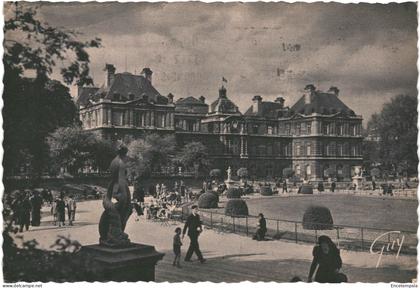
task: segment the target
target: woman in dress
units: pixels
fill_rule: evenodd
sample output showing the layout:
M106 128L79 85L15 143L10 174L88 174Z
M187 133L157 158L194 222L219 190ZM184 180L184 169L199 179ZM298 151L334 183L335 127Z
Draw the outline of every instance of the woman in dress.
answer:
M308 282L311 282L314 273L317 266L319 266L315 276L315 281L321 283L340 283L339 271L342 266L342 261L340 255L340 251L328 236L323 235L318 238L318 245L315 246L313 250L313 260L310 269L308 278Z
M59 227L64 226L65 226L65 208L66 206L64 201L62 197L61 197L57 199L56 204L56 209L58 224Z
M258 216L258 228L256 232L255 238L257 241L261 241L264 240L266 232L267 232L266 224L266 220L263 214L261 212Z

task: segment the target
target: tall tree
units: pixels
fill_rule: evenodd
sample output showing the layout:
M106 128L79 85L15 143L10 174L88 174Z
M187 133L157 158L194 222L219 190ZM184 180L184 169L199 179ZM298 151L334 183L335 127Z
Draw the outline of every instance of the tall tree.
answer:
M399 173L401 176L407 174L417 174L418 157L417 154L417 136L418 132L417 125L417 100L416 96L408 95L399 95L392 98L390 102L385 104L381 112L372 116L368 124L368 133L378 138L379 152L380 161L384 169L390 171Z
M92 80L89 75L89 56L86 49L100 46L100 38L81 42L76 39L81 35L76 32L52 27L38 20L35 12L28 3L10 2L4 5L5 13L5 18L4 32L5 32L3 61L5 70L3 99L4 103L3 115L4 141L4 158L3 163L6 175L13 174L18 167L27 166L35 174L41 173L46 163L48 153L47 149L46 136L60 126L65 126L77 122L77 110L67 87L56 80L52 80L52 75L57 69L65 84L92 85Z
M176 158L177 161L182 164L185 168L189 169L193 169L197 177L200 172L205 172L210 165L209 155L208 152L207 147L200 142L193 142L195 141L185 144L182 149L178 151Z
M174 135L162 136L155 134L147 134L144 138L132 141L128 146L128 157L132 160L130 167L135 171L137 175L142 176L149 174L151 172L156 172L161 170L161 169L169 164L174 156L176 144Z
M72 175L77 174L78 170L86 166L91 166L94 168L98 168L103 171L107 169L112 159L115 155L115 151L112 147L111 143L103 139L93 132L83 131L78 125L73 127L60 127L48 136L48 141L52 166L57 171L62 167L67 169Z

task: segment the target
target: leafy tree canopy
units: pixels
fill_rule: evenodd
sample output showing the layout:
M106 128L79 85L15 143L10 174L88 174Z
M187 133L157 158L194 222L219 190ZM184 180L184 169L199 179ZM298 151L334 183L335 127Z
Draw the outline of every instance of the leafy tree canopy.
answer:
M200 142L190 142L183 146L183 148L178 152L176 156L176 160L187 168L197 168L197 172L206 168L210 166L209 156L208 152L207 147Z
M30 167L29 172L35 176L43 171L48 161L48 146L46 142L48 135L58 127L72 125L77 122L77 110L67 87L57 80L53 80L52 75L61 75L65 84L76 84L81 85L92 84L92 80L89 75L89 57L86 49L100 47L100 39L80 41L76 38L82 35L72 31L56 28L38 20L36 10L31 8L32 4L5 2L4 50L3 61L5 70L3 98L4 102L3 116L4 124L4 166L6 175L14 174L23 166Z
M368 133L378 137L379 141L379 160L386 170L393 171L402 174L416 174L418 162L417 151L417 100L416 96L406 95L399 95L392 98L391 101L385 104L381 112L373 115L368 124Z
M168 164L174 156L176 144L174 135L162 136L155 134L148 134L142 139L132 141L128 146L128 155L131 160L131 167L139 176L143 176L148 173L156 171Z
M88 165L101 170L106 170L108 166L115 154L114 150L109 142L103 139L93 132L83 131L80 127L75 126L71 127L65 127L59 128L52 133L48 139L51 159L54 167L58 168L63 167L67 167L70 173L75 174L81 168Z
M248 176L248 169L244 167L242 167L238 169L237 172L237 176L241 178L247 178Z

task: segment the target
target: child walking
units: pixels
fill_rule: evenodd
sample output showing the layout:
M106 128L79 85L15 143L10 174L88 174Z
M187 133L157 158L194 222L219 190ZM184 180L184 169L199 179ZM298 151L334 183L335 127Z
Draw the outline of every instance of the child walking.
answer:
M181 233L182 231L180 227L177 227L175 230L175 234L173 238L173 249L175 256L173 263L173 266L177 266L178 268L182 267L180 266L181 250L182 243L181 240Z

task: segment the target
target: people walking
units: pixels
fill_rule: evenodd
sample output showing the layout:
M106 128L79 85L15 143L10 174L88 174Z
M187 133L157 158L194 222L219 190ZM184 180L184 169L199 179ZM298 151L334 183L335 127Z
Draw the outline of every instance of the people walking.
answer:
M319 191L317 192L323 192L324 190L324 185L322 181L321 180L318 184L317 190Z
M22 195L19 202L18 206L18 210L19 226L20 226L19 231L23 233L23 231L24 226L27 232L29 230L30 220L31 208L31 204L29 198L29 191L25 191Z
M66 206L64 201L62 197L59 197L56 201L56 209L58 225L59 227L64 226L65 226L65 206Z
M51 214L53 218L53 225L57 225L57 221L58 217L57 212L57 199L54 200L56 201L52 201L51 204Z
M308 278L308 282L312 282L312 278L316 268L318 267L315 277L315 281L321 283L337 283L341 282L342 276L345 274L338 273L342 266L342 260L340 256L340 251L328 236L323 235L318 238L318 245L315 246L313 250L313 260L310 269Z
M71 226L73 226L73 221L75 221L75 217L77 205L73 195L70 195L68 200L67 202L68 218L70 227Z
M35 190L33 193L32 197L30 198L31 208L31 220L32 218L31 225L34 226L40 226L41 218L41 213L42 203L43 201L38 191Z
M188 229L188 235L190 239L190 245L187 252L185 259L186 262L190 262L193 253L195 252L200 262L203 263L205 262L199 247L198 238L200 234L203 230L202 225L198 211L198 206L193 204L192 209L192 213L188 217L184 227L182 237L183 239Z
M175 257L173 262L173 266L177 266L179 268L181 267L180 263L181 253L181 248L182 244L181 237L181 233L182 231L180 227L177 227L175 230L175 234L173 238L173 250Z
M336 182L333 180L331 184L331 192L335 192L336 186Z
M282 186L283 190L282 193L287 193L288 191L287 182L285 179L283 182L283 188Z

